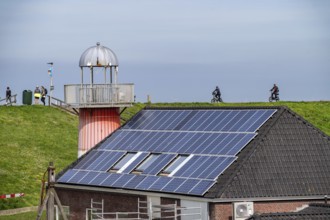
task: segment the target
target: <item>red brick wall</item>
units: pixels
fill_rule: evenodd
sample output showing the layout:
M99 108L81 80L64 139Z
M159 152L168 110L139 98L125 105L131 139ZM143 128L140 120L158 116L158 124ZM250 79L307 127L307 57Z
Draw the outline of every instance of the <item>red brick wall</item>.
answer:
M86 208L91 208L91 198L95 201L100 201L104 200L104 212L138 212L138 198L145 201L147 200L146 196L142 196L123 194L109 193L93 191L86 191L69 189L57 188L56 190L63 206L70 206L70 220L85 220ZM296 211L296 209L313 202L313 203L318 202L323 203L323 200L317 201L305 200L303 201L289 201L283 202L279 201L265 202L254 202L254 213L258 213L287 212ZM233 203L210 203L209 209L210 220L233 220ZM176 200L180 207L180 201L178 200L166 198L161 198L161 205L170 204L174 204Z
M57 188L56 191L63 206L69 206L70 212L70 220L86 220L85 212L86 214L86 208L91 208L91 199L93 198L94 201L100 202L104 199L104 212L137 212L138 208L138 198L140 197L141 200L146 200L146 197L142 196L129 195L125 194L120 194L100 192L92 191L86 191L69 189Z
M259 213L259 214L263 213L282 212L287 212L296 211L296 209L313 202L325 202L323 201L310 201L305 200L303 201L286 201L280 202L282 201L262 202L254 202L254 213ZM210 203L210 208L209 206L211 220L233 220L233 203Z

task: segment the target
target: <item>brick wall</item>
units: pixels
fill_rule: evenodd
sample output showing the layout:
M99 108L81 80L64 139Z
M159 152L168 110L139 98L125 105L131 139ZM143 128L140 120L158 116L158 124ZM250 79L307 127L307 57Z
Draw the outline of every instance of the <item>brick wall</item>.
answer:
M254 202L254 213L259 213L259 214L263 213L290 212L295 211L300 208L311 203L319 202L323 203L325 201L305 200L303 201L286 201L258 202ZM211 220L233 220L233 203L210 203L210 208L209 206Z
M138 212L138 198L144 201L148 200L146 196L138 195L121 194L92 191L88 191L58 188L56 190L63 206L70 206L70 220L86 220L86 208L91 208L91 198L95 201L100 201L104 200L104 212ZM262 202L254 202L254 213L258 213L287 212L295 211L305 205L317 202L323 203L323 200L317 201L313 200L306 200L302 201L282 201ZM209 203L209 214L211 220L233 220L233 203ZM180 207L180 201L178 200L166 198L161 198L161 205L169 204L173 204L176 202ZM131 218L135 216L127 216ZM172 215L174 213L167 213ZM165 215L161 216L165 218Z
M141 200L146 200L146 196L139 196L124 194L109 193L92 191L86 191L70 189L58 188L57 187L56 191L63 206L69 206L70 212L70 220L86 220L86 208L91 208L91 199L93 198L94 201L100 202L104 199L104 212L138 212L138 197Z

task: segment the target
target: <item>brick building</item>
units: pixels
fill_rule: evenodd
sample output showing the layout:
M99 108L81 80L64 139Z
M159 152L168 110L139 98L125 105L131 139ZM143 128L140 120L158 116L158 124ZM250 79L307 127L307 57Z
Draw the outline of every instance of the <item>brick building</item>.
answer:
M147 108L141 111L125 124L60 173L57 177L56 190L71 220L116 218L135 219L188 219L241 220L257 214L270 213L296 212L311 203L323 203L325 196L330 194L330 138L287 107L223 108Z
M326 220L330 219L330 205L328 204L316 203L315 203L310 204L301 210L294 212L271 213L269 213L257 214L252 216L247 220L297 220L295 219L304 220Z

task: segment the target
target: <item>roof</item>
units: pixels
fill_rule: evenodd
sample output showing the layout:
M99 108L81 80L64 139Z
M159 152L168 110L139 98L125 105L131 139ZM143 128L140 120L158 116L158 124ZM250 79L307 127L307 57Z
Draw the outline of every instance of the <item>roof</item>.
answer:
M266 108L256 108L159 108L148 108L141 111L123 126L57 176L57 183L76 185L83 185L153 192L159 192L211 198L233 198L305 196L325 195L330 193L329 177L330 173L330 142L327 136L290 110L284 107Z
M226 171L225 175L220 176L218 180L218 187L214 187L206 196L225 198L253 198L276 197L299 197L314 196L318 195L322 197L330 193L330 138L305 120L300 116L286 108L282 108L259 130L259 134L240 154L236 162Z
M91 47L84 51L80 58L79 65L81 67L101 67L118 66L118 60L116 54L110 49L97 43L97 45Z
M256 214L247 219L249 220L297 220L295 219L304 220L323 220L330 219L330 205L328 204L316 203L312 204L300 211L296 212L290 212L274 213L270 213Z

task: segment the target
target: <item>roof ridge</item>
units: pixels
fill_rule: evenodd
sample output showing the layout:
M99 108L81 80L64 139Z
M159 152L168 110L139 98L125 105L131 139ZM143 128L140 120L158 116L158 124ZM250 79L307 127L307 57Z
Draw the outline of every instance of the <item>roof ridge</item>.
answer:
M244 165L246 161L248 161L251 157L256 151L259 148L260 144L267 135L271 129L276 123L284 112L287 111L287 106L286 108L285 106L280 108L278 114L273 114L275 115L274 120L271 121L269 125L267 125L267 121L262 127L265 127L266 130L259 135L256 136L257 141L251 141L245 148L247 149L250 144L252 144L250 152L246 155L245 156L240 163L239 163L226 182L223 187L222 190L217 193L216 197L220 198L223 193L228 187L229 185L237 175L241 169Z
M298 118L298 120L301 120L304 124L308 124L306 125L312 128L312 129L316 131L321 135L326 138L330 141L330 136L329 136L324 132L311 123L305 119L299 114L295 112L289 108L287 106L287 111L292 115Z
M164 106L146 106L142 109L145 110L192 110L215 109L231 109L236 110L236 109L240 110L245 109L277 109L288 108L285 106L187 106Z

